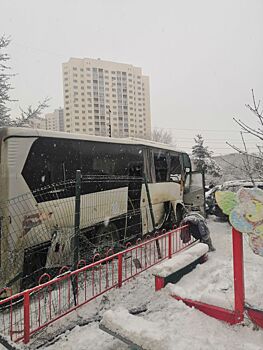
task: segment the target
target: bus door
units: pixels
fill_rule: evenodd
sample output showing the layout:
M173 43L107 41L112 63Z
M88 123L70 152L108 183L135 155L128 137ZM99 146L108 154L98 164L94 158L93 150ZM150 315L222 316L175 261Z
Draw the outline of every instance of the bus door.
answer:
M205 199L204 182L204 174L199 172L193 171L186 172L185 177L185 178L183 201L185 205L189 210L194 211L198 211L203 215L205 215Z

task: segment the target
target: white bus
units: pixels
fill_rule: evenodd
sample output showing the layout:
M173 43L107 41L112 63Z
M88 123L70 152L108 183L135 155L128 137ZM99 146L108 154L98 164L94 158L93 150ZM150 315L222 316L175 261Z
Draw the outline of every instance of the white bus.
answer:
M87 180L82 181L81 190L80 229L83 237L93 244L103 244L103 240L127 242L135 237L141 237L164 226L181 220L185 204L204 210L204 194L202 176L192 172L190 158L185 152L180 152L170 146L140 139L122 139L21 128L1 128L0 133L0 243L0 287L10 286L18 290L29 284L25 282L26 278L37 271L42 273L45 269L68 264L71 253L71 239L73 234L75 194L74 180L78 169Z

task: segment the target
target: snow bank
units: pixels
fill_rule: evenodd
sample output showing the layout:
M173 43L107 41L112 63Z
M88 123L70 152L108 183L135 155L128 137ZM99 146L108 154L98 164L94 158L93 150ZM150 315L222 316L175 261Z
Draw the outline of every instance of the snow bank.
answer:
M156 294L154 287L154 280L151 269L126 282L120 289L116 288L107 293L107 298L103 296L89 303L51 325L40 334L43 340L44 336L54 339L54 331L65 326L74 319L78 317L85 320L94 317L102 316L109 309L116 310L121 306L127 309L137 308L145 304L148 310L140 315L139 320L143 319L158 325L159 332L169 335L167 350L263 350L263 330L255 330L250 321L246 318L243 325L230 326L222 322L212 318L193 308L189 308L183 302L172 299L170 288L176 294L231 309L234 307L233 284L233 273L231 227L226 223L218 222L210 218L208 222L212 240L216 248L215 252L209 253L209 260L203 265L198 265L190 274L186 275L175 285L169 285ZM128 346L119 340L100 330L97 322L93 322L85 326L76 327L71 331L60 336L57 342L49 346L47 350L55 350L59 349L68 350L76 349L81 350L127 350ZM263 308L262 286L263 276L263 259L252 252L244 235L244 251L246 299L251 305ZM29 348L34 349L32 341ZM41 349L46 350L47 345Z
M149 321L140 317L129 314L128 310L122 308L115 311L109 310L105 312L102 319L101 324L111 331L117 334L139 346L146 350L163 350L167 349L167 341L168 335L163 331L161 331L159 325L151 321Z
M203 243L197 243L197 244L185 251L179 253L170 259L156 266L152 269L153 275L156 275L164 278L180 270L186 266L190 264L208 252L208 245L207 245Z

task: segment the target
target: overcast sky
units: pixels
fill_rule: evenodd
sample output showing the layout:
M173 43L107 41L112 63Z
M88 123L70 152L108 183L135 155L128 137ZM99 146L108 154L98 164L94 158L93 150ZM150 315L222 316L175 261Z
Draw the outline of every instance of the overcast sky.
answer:
M126 63L142 67L143 73L150 76L150 83L152 122L153 127L171 128L176 144L181 149L189 150L193 143L193 136L200 132L216 155L230 151L225 144L226 140L240 144L238 130L232 119L234 115L246 121L254 121L253 115L245 108L245 103L251 102L251 88L254 88L257 98L263 98L263 0L257 0L190 0L186 1L170 0L46 0L0 0L0 34L4 33L11 36L12 42L8 49L11 59L10 64L17 75L13 80L14 91L12 95L20 101L12 105L14 115L19 105L24 107L30 104L34 105L46 96L52 97L48 112L63 105L62 74L62 63L73 57L88 57ZM248 139L248 144L253 151L254 143Z

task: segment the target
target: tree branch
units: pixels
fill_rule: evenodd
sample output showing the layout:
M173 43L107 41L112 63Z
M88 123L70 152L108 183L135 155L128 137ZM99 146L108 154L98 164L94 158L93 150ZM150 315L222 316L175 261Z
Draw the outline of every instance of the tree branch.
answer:
M40 101L36 108L32 108L32 105L28 106L26 110L23 110L20 106L21 116L15 119L13 123L13 126L20 127L26 127L30 126L27 124L34 118L40 117L44 109L48 108L49 106L48 102L50 101L50 98L46 97L41 103Z
M243 134L244 133L240 132L244 148L245 152L244 152L247 162L247 164L244 159L242 159L243 163L253 185L254 187L255 185L255 183L253 179L251 168L248 156L247 149L243 135Z
M254 129L250 127L240 120L238 120L235 118L232 119L242 128L242 129L256 137L262 140L263 140L263 136L261 132L259 132Z

